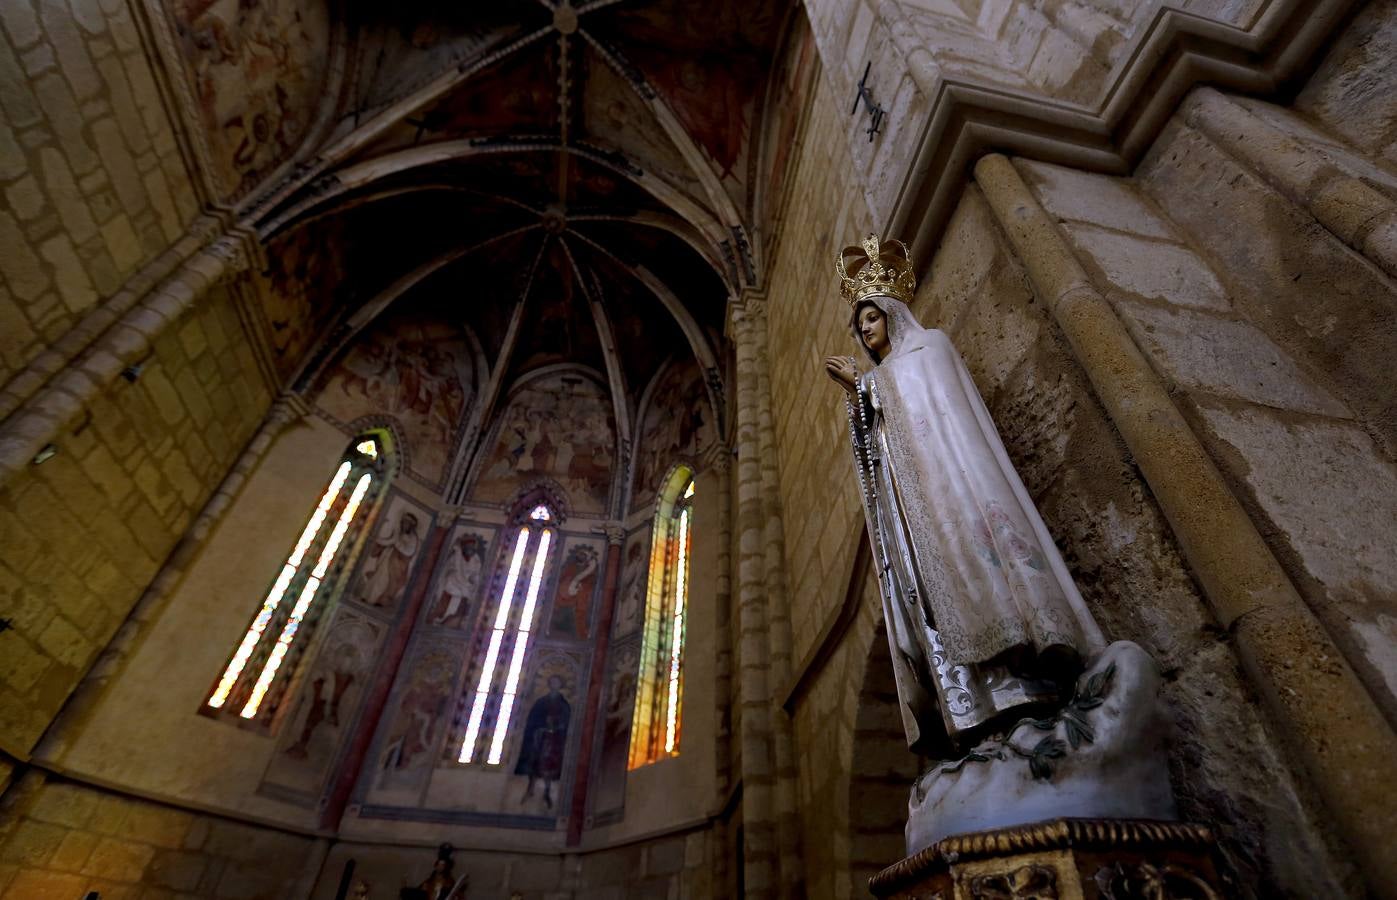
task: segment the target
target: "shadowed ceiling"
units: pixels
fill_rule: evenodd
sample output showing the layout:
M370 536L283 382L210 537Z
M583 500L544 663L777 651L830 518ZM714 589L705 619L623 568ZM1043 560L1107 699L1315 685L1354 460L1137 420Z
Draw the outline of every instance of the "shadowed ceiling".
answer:
M283 342L285 371L314 371L387 308L424 291L448 294L477 335L504 385L541 366L571 361L603 373L631 413L663 362L677 353L692 354L718 385L725 303L741 286L756 282L760 265L749 238L763 98L790 3L778 0L692 4L678 0L596 0L590 3L442 4L403 0L393 3L350 2L345 9L345 70L338 83L338 114L310 159L334 162L313 184L279 198L261 215L275 293L305 298L299 307L270 315L273 325L305 336Z

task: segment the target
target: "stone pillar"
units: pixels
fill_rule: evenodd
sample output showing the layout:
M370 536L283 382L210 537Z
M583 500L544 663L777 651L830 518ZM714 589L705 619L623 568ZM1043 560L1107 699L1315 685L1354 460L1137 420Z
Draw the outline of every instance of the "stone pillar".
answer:
M593 636L593 654L582 727L580 735L568 827L567 846L574 847L580 843L585 815L597 721L601 713L605 683L607 658L619 578L622 548L625 540L625 529L617 523L605 528L608 544L604 573L601 606L596 632Z
M757 327L762 346L756 360L758 380L758 421L763 499L765 517L763 546L771 685L780 687L790 683L792 667L792 627L787 589L784 530L780 499L779 468L772 410L768 360L769 340L766 311L763 303ZM787 897L804 897L803 870L799 842L800 826L796 792L798 773L794 749L793 721L774 695L772 705L778 846L781 866L781 894Z
M731 878L728 849L729 828L722 812L733 786L732 718L732 607L731 584L732 504L731 455L727 444L720 441L704 470L713 476L711 490L717 493L718 503L715 620L716 661L714 682L716 798L721 814L713 820L713 833L708 848L715 897L724 898Z
M325 803L320 822L322 829L338 831L342 817L381 718L429 589L445 540L452 528L452 521L437 525L429 536L420 566L421 573L387 641L375 676L363 701L363 713L348 744L348 749L337 770Z
M131 297L125 310L106 303L81 323L77 341L84 347L78 353L66 338L59 340L60 350L42 356L0 390L0 408L8 412L0 427L0 485L24 469L39 451L67 425L79 417L92 402L127 366L142 359L149 351L156 337L180 317L216 283L249 267L255 240L239 232L221 237L181 263L176 270L137 302ZM72 358L62 359L70 351Z
M1304 143L1212 88L1198 88L1185 103L1185 120L1235 157L1245 161L1262 178L1316 218L1326 228L1355 250L1369 259L1390 276L1397 278L1397 201L1347 172L1319 146ZM1290 111L1274 106L1277 115L1294 116Z
M1267 707L1309 771L1311 779L1354 851L1371 886L1397 884L1397 855L1392 852L1392 834L1397 831L1397 797L1372 785L1397 784L1397 738L1341 653L1291 583L1252 522L1110 305L1093 285L1057 227L1003 155L985 156L975 167L976 180L1026 270L1038 297L1046 305L1142 472L1220 625L1232 634L1240 660Z
M47 730L33 752L35 760L52 761L60 757L107 687L124 666L151 622L157 618L167 599L276 439L288 425L300 419L307 411L304 401L297 395L285 395L273 404L260 427L170 554L161 568Z
M765 523L759 435L760 386L758 357L764 352L760 297L749 295L733 302L730 313L737 360L736 477L738 557L736 561L739 634L737 642L742 792L743 876L746 897L761 900L777 897L780 874L776 835L775 786L766 594Z

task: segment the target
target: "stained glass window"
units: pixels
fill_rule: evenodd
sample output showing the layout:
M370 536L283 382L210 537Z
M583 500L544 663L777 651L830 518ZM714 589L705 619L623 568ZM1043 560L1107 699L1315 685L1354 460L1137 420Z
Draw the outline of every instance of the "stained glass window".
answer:
M368 517L365 510L383 486L383 458L378 438L368 437L357 439L341 461L220 676L205 703L204 711L254 722L270 723L289 677L315 623L322 618L326 595L331 594L342 571L346 547L352 545Z
M682 729L683 661L688 592L691 575L693 472L682 465L672 473L660 495L652 536L645 622L643 633L628 767L634 768L678 754Z
M500 593L487 648L470 702L470 710L458 757L460 763L479 762L482 756L488 765L498 765L501 761L519 686L520 677L532 633L539 596L554 535L554 514L546 505L540 504L533 507L515 535L506 577ZM509 660L507 667L500 666L506 652ZM490 733L488 743L483 738L486 731ZM527 583L520 585L527 571ZM493 723L487 722L493 710Z

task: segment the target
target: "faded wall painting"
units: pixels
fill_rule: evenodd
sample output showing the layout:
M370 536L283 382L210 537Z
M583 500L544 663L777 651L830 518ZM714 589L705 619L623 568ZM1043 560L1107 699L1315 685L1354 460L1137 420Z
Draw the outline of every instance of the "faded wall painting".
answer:
M507 503L523 485L536 478L547 477L557 482L567 494L575 513L598 515L606 512L612 480L615 436L611 403L605 391L590 379L574 373L564 372L541 376L513 394L504 413L491 450L482 465L471 496L476 501L495 504Z
M650 393L643 416L635 453L635 475L631 505L632 510L640 509L653 501L663 479L673 464L679 461L697 463L714 442L716 433L712 412L702 374L696 362L689 358L664 368Z
M474 401L477 382L474 343L465 331L449 323L404 314L377 323L357 338L329 376L316 401L322 411L347 426L359 420L388 416L397 424L406 446L406 462L410 471L433 486L442 481L464 419Z
M268 268L259 280L259 295L275 362L280 376L288 379L297 371L314 342L326 329L336 308L342 305L350 286L346 283L344 254L334 248L343 246L347 233L344 217L331 217L316 223L314 228L302 228L274 237L267 248Z
M624 805L629 746L636 692L639 656L639 636L614 644L608 667L607 685L598 732L595 768L589 796L592 814L605 820L619 811Z
M588 639L591 635L591 623L605 551L604 545L599 541L584 539L572 539L563 548L562 561L546 633L551 638Z
M260 791L307 805L317 803L344 742L350 734L388 626L342 606L335 611L312 663L298 682L296 703L282 725Z
M306 137L323 93L330 40L330 5L289 0L173 0L165 5L197 106L198 124L208 136L214 171L225 198L241 197L291 155Z
M436 759L436 746L450 720L454 706L457 678L465 645L459 642L429 641L420 643L400 674L376 746L376 755L361 777L371 802L400 806L417 806Z
M650 528L647 526L628 536L623 553L622 566L613 620L612 635L617 638L639 632L644 623L646 605L649 568Z
M366 540L360 559L357 575L346 592L345 598L370 608L391 613L396 611L406 592L416 562L421 552L432 521L431 514L421 505L399 493L393 491L385 503L372 531Z
M436 580L426 605L425 625L463 632L469 632L482 607L488 580L488 564L495 531L476 527L458 526L447 539L438 562Z
M574 718L582 709L577 661L571 656L540 651L526 702L521 705L521 712L528 710L512 741L515 749L512 769L517 791L517 812L548 816L560 816L568 806L560 795L561 788L566 782L569 740Z

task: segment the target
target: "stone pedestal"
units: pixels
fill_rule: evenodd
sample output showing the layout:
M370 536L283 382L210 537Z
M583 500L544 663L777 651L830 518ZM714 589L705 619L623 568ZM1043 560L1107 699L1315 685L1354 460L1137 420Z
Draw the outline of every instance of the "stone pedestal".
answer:
M1038 823L950 837L893 865L869 880L873 896L895 900L1226 900L1234 895L1216 863L1215 840L1210 830L1202 825L1144 820L1096 819L1059 819Z

